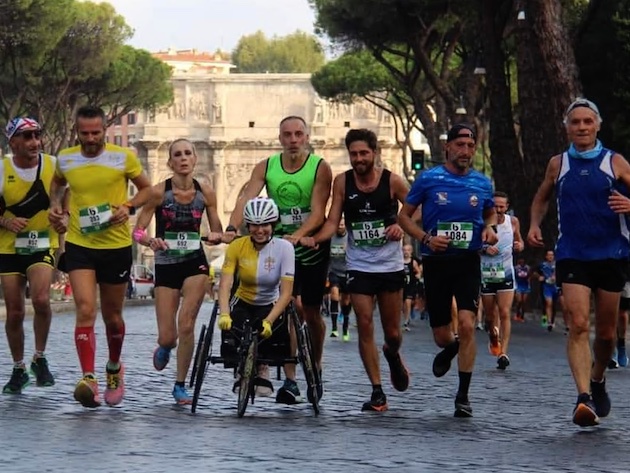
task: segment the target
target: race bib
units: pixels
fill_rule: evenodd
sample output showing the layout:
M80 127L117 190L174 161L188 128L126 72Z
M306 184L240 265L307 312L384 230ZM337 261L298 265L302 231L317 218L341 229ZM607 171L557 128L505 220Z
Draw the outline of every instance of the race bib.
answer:
M382 246L386 243L385 230L385 225L383 220L375 220L377 221L359 222L353 222L351 226L353 238L355 245L359 247L371 247Z
M293 207L288 209L280 209L280 221L282 228L285 233L293 233L306 221L310 214L310 212L308 208Z
M100 204L100 205L79 209L79 224L81 233L86 234L100 231L107 228L111 225L110 220L112 216L111 207L109 204Z
M201 241L200 234L195 232L165 232L164 240L168 246L167 254L172 255L184 255L199 250L201 247Z
M552 277L546 278L544 282L549 285L555 285L556 280L555 276L550 276Z
M50 249L50 240L48 231L29 231L16 234L15 247L16 254L21 255L27 255L38 252L45 251Z
M526 271L521 270L517 271L517 277L521 279L523 279L527 278L528 275L527 271Z
M505 279L505 271L503 263L482 263L482 281L492 283L503 282Z
M343 245L331 245L330 254L334 257L341 257L345 256L346 252L345 246Z
M437 227L437 236L446 236L450 239L449 246L453 248L462 249L468 249L472 240L473 232L473 224L470 222L438 222Z

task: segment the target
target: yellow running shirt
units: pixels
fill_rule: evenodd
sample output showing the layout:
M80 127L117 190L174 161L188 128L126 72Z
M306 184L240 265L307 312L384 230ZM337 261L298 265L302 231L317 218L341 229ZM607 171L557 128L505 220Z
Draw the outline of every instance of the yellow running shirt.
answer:
M6 157L0 161L0 194L4 199L6 206L10 207L22 201L35 181L37 173L37 167L26 169L19 168L15 166L11 157ZM54 249L58 248L58 236L50 226L48 218L49 212L47 208L38 212L28 220L27 226L19 233L21 242L35 241L39 244L43 245L40 251L45 251L46 247ZM40 154L43 160L41 165L40 178L48 195L50 195L50 187L55 168L55 157L45 154ZM0 228L0 254L16 254L16 240L17 234L4 228ZM8 208L3 217L10 218L16 217ZM26 244L22 246L18 243L19 247L25 250ZM27 238L33 233L35 234L35 238Z
M129 149L107 143L102 153L95 158L87 158L82 155L80 146L65 149L60 152L58 157L56 174L68 182L70 190L69 212L70 216L66 241L79 246L95 249L116 249L131 246L131 237L129 223L110 225L108 221L117 206L121 205L128 200L128 181L139 176L143 170L138 157Z
M221 274L233 274L238 273L239 285L234 296L250 304L260 306L274 303L279 298L279 290L281 279L293 280L295 268L295 257L293 245L289 241L275 237L259 251L255 249L250 237L244 236L233 241L227 248Z

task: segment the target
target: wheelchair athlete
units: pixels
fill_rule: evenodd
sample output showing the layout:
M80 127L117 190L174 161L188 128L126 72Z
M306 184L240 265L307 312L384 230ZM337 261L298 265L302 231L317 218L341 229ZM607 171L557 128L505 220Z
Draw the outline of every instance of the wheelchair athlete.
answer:
M235 358L237 353L238 336L248 318L258 329L263 340L259 346L259 354L260 358L288 357L290 350L288 324L283 315L292 298L295 264L294 247L289 241L273 236L273 230L279 219L279 210L273 200L265 197L258 197L248 201L244 208L244 218L249 234L231 242L226 250L219 288L219 303L220 315L218 321L218 326L222 332L221 354L224 359ZM260 364L255 382L257 395L268 396L273 393L273 386L268 377L268 367ZM285 365L285 373L295 381L295 365ZM230 295L235 279L235 273L238 273L238 285L231 302ZM277 346L283 341L286 353L277 353ZM235 334L231 328L238 328ZM279 326L284 328L280 334Z

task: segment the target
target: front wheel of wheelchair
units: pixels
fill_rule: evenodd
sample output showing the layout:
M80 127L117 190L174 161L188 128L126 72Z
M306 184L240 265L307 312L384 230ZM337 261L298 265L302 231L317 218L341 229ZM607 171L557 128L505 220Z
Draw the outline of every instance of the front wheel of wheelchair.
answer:
M254 380L256 372L256 366L258 339L256 335L251 337L251 341L247 350L244 354L239 363L238 372L240 379L238 390L238 417L240 418L244 416L250 397L253 403L255 393Z
M296 328L296 332L298 345L298 358L302 367L307 385L307 397L313 408L315 415L318 415L320 411L319 404L319 396L318 389L321 382L314 357L310 333L306 324L301 322L296 312L293 310L293 321Z
M198 342L198 353L195 354L195 364L193 367L193 372L190 382L192 386L194 380L194 388L191 408L191 412L195 414L198 403L202 385L206 374L211 351L214 329L218 311L218 304L216 304L213 310L208 326L202 326L202 330L203 338L200 337L201 346Z
M201 328L201 329L195 351L193 364L189 383L189 387L193 388L195 381L199 359L202 349L205 335L207 328L204 323Z

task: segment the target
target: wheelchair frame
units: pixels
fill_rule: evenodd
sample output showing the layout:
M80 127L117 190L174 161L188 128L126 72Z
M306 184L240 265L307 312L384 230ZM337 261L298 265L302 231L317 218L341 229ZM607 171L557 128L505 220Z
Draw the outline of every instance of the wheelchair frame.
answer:
M202 386L207 374L208 364L230 363L236 365L236 371L240 376L240 382L238 388L238 404L237 409L238 417L243 417L249 401L253 404L255 399L255 392L254 379L256 375L256 368L258 364L280 367L289 363L301 365L307 385L307 397L317 417L320 410L319 405L318 386L322 383L314 359L310 334L307 325L300 319L293 300L284 312L296 332L298 354L293 357L278 357L258 358L258 346L259 336L248 319L244 322L244 328L238 336L240 340L237 357L227 358L212 355L212 344L215 326L218 313L218 300L215 304L208 325L202 325L195 352L193 367L189 384L194 390L191 412L195 413L197 408Z

